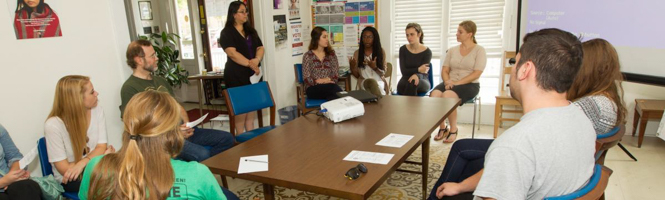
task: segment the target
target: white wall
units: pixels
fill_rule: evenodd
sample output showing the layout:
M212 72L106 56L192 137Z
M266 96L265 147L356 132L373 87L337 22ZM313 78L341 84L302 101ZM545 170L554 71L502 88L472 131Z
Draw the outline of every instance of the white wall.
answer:
M52 7L58 14L63 36L54 38L19 40L15 39L13 27L13 15L5 3L0 3L0 46L5 47L0 50L1 60L3 60L0 85L3 96L0 101L0 122L8 131L20 151L26 153L36 146L36 141L43 136L43 125L52 105L55 85L62 76L73 74L85 75L90 77L96 90L100 92L99 103L105 110L109 143L117 147L121 144L120 137L122 129L118 107L120 103L119 91L122 84L131 72L123 59L126 46L129 42L129 37L123 1L95 1L69 0L59 2L57 7ZM34 161L29 168L33 176L40 176L38 165L38 161Z
M147 0L131 0L131 5L133 13L132 13L135 20L135 28L137 33L142 35L146 34L142 28L150 26L150 27L159 26L160 31L166 31L164 25L162 21L162 17L161 13L164 12L162 3L168 3L167 1ZM141 20L140 15L139 1L147 1L151 2L152 15L153 19L151 20ZM155 32L153 28L153 33Z
M296 105L296 100L295 77L293 65L302 62L302 56L291 56L291 35L293 30L289 29L288 34L289 36L284 49L276 49L275 45L273 27L273 15L286 15L287 19L287 28L290 22L288 18L287 1L283 8L278 10L273 10L273 1L254 1L254 7L255 27L259 33L264 45L265 52L262 65L266 71L264 78L270 85L277 109L291 105ZM300 0L300 13L303 26L303 38L308 38L311 30L311 12L310 5L311 1L305 0ZM309 42L309 40L304 40L305 50ZM268 112L264 112L267 118Z

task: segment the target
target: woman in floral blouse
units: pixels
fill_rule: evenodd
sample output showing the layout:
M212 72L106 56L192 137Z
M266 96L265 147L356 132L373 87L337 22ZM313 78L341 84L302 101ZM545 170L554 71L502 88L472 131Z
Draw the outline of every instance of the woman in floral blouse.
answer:
M309 51L304 54L303 59L303 79L305 84L306 94L308 98L319 99L324 99L331 100L337 98L336 93L343 90L337 85L339 65L335 53L329 44L329 36L326 30L320 27L315 27L311 33L311 42L309 46Z

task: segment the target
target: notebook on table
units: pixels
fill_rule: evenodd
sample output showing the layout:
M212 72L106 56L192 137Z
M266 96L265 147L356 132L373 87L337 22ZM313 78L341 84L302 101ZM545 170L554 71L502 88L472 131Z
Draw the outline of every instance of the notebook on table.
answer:
M367 91L363 90L355 90L346 92L348 91L337 92L336 95L341 98L343 97L350 96L360 101L361 102L365 103L369 102L378 101L378 97L376 95L372 94Z

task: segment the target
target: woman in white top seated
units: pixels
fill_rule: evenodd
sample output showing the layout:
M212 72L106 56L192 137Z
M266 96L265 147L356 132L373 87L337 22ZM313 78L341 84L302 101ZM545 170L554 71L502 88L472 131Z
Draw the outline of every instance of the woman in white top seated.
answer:
M447 53L441 72L443 82L434 88L429 97L460 98L462 104L475 97L479 92L480 87L478 80L484 69L487 61L485 49L476 42L475 36L477 29L476 24L472 21L464 21L459 24L456 35L457 41L461 43L460 45L450 48ZM453 110L448 119L450 127L446 126L444 121L440 126L438 134L433 139L440 140L445 138L444 143L450 143L455 141L458 130L457 123L457 111Z
M367 27L362 30L360 45L359 43L359 48L349 60L350 68L352 75L358 79L358 84L362 90L368 91L378 97L382 97L384 95L389 94L387 83L384 76L386 66L385 51L382 49L378 32L374 27Z
M61 182L66 192L76 192L79 190L80 180L79 178L83 170L92 157L115 151L112 146L107 146L107 137L104 113L101 107L97 106L98 99L98 95L88 77L76 75L62 77L57 83L53 106L44 127L46 143L49 161L53 167L53 172L56 179Z

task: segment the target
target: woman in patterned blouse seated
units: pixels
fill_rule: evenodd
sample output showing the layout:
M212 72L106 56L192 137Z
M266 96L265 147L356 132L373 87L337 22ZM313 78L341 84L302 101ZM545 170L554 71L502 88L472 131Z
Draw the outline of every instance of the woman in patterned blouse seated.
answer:
M620 68L620 64L616 50L608 41L599 38L587 41L582 44L584 53L582 65L570 89L567 94L567 98L575 103L574 104L583 109L585 113L592 123L597 134L603 134L608 132L614 127L625 122L625 116L627 112L622 98L623 89L620 84L623 80Z
M338 77L338 71L339 67L337 58L334 51L329 43L329 36L326 30L320 27L315 27L311 33L311 42L308 49L310 49L303 55L302 72L303 80L305 84L306 94L308 98L319 99L324 99L331 100L337 98L336 93L343 90L337 85Z

